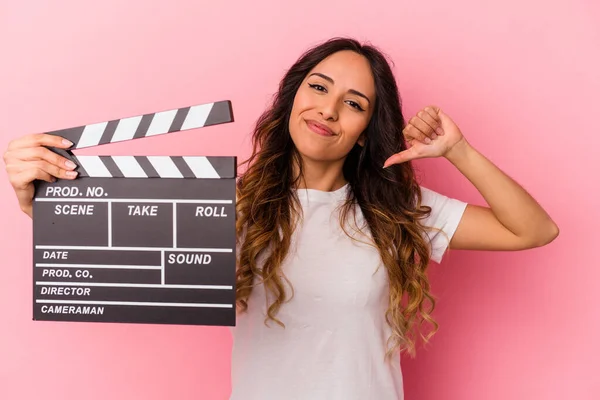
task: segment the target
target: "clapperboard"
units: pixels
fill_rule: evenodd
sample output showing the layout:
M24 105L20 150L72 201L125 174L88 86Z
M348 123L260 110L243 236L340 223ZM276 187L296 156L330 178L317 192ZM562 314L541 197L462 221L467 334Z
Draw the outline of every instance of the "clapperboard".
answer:
M33 206L33 266L34 320L205 325L235 326L235 195L236 157L182 156L75 156L71 150L232 122L233 116L230 101L219 101L48 132L66 138L75 144L69 151L50 149L72 160L79 166L77 179L37 183Z

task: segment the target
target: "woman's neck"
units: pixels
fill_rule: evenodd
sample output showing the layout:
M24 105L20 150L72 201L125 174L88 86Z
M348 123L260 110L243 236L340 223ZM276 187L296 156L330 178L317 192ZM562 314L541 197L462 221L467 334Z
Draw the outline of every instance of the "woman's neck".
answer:
M313 189L327 192L334 191L344 186L347 182L344 177L342 171L344 160L341 160L333 162L325 162L310 160L303 157L303 167L302 169L303 175L298 182L297 188ZM298 176L299 172L298 166L294 164L294 176Z

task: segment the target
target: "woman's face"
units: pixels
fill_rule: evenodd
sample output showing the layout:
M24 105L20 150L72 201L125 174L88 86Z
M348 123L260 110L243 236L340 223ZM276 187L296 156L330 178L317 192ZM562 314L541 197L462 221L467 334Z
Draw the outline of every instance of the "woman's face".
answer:
M365 139L361 135L367 126L372 115L375 102L375 87L370 65L365 57L350 51L340 51L325 59L309 72L297 91L290 117L289 129L293 142L302 156L315 161L336 161L344 158L357 142L362 145Z

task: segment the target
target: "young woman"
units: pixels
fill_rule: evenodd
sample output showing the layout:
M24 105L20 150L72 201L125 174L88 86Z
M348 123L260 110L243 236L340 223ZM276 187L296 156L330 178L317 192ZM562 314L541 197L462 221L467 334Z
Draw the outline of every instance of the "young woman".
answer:
M432 315L434 303L426 272L430 261L440 262L447 249L520 250L546 245L558 236L558 226L524 189L501 171L470 145L457 125L437 106L426 107L405 123L393 73L384 56L378 50L349 39L333 39L306 52L284 76L271 108L260 117L253 134L253 151L238 182L238 270L237 283L238 321L234 332L232 399L382 400L403 398L403 385L398 353L403 350L414 356L417 338L427 341L438 327ZM5 155L6 168L23 212L31 215L34 180L74 179L73 165L41 146L70 147L58 137L36 133L12 141ZM489 207L470 205L420 186L414 177L411 160L429 157L445 157L479 190ZM423 321L433 325L427 336L419 329Z

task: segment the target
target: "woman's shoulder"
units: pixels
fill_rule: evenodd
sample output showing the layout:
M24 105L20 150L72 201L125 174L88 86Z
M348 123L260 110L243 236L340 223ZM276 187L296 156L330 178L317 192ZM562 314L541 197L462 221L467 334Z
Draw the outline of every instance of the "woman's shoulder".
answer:
M442 209L450 207L459 208L464 208L467 204L467 203L457 198L446 195L430 188L422 185L420 185L421 197L421 205L425 205L430 207L433 209Z

